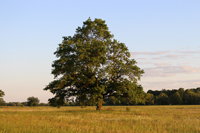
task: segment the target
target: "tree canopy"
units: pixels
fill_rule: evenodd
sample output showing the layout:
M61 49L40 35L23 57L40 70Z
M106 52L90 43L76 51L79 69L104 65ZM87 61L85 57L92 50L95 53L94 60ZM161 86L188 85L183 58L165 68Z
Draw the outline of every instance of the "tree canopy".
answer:
M6 94L1 90L0 90L0 106L5 106L6 104L4 100L2 99L4 98L1 98L2 97Z
M0 92L0 97L3 97L5 94L1 89Z
M36 97L35 97L31 96L33 97L28 97L27 100L27 105L30 106L38 106L39 104L39 99Z
M134 59L130 59L130 53L127 48L125 44L120 42L113 38L114 36L108 30L108 28L104 21L100 19L95 19L93 22L90 18L84 22L82 27L78 27L74 36L70 36L64 37L62 42L54 53L58 59L53 62L52 66L53 68L52 73L56 79L48 84L43 90L50 90L51 93L55 94L54 98L49 99L49 101L58 106L64 104L65 100L70 98L74 96L79 100L82 105L96 105L98 110L100 110L102 105L103 99L106 97L114 96L116 98L122 97L126 98L130 102L141 102L141 96L144 95L143 89L141 85L138 85L137 81L138 81L144 72L136 65L136 61Z

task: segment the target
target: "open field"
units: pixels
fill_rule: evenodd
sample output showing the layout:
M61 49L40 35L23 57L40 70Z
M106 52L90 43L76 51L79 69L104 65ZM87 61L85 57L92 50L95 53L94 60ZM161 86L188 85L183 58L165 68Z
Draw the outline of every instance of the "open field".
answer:
M95 107L88 107L84 108L76 107L61 107L60 109L51 107L0 107L0 133L37 133L43 133L84 132L89 132L94 133L98 132L107 133L113 132L114 133L130 133L134 132L139 133L155 132L163 133L172 132L189 133L200 132L200 105L192 105L190 106L128 106L130 109L130 111L126 111L126 106L103 106L103 110L99 111L95 111Z

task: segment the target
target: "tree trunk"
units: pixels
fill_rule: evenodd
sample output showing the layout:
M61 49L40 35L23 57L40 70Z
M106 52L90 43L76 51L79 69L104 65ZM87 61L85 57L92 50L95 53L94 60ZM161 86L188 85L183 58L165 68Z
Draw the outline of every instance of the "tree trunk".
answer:
M99 105L97 105L96 110L101 110L103 101L103 98Z

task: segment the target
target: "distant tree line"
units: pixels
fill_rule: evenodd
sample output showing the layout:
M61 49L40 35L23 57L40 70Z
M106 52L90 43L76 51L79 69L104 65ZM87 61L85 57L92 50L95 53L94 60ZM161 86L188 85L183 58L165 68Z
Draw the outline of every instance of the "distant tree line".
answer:
M184 88L180 88L177 90L178 89L168 90L164 89L160 91L157 90L153 91L151 90L147 91L146 100L146 105L170 105L168 104L175 105L193 105L200 104L200 87L199 87L195 89L188 89L184 90Z
M195 88L197 89L191 88L193 89L186 89L186 90L183 88L168 90L164 89L160 90L148 90L147 93L143 92L142 94L136 96L140 97L138 99L139 101L130 101L130 99L126 98L118 98L118 99L113 96L109 97L106 97L103 101L103 105L119 105L117 106L124 105L199 105L200 103L200 87ZM1 89L0 92L0 106L19 106L23 107L24 106L57 106L59 101L52 101L48 103L39 103L39 99L36 97L28 97L26 102L12 102L6 103L3 99L2 97L5 95L3 91ZM63 106L84 106L84 102L83 104L79 99L80 98L75 98L77 99L72 99L64 102ZM135 98L136 100L137 100L137 98Z
M24 106L31 106L29 107L36 106L49 106L49 104L47 103L39 103L39 99L37 97L33 97L32 95L32 97L28 97L26 102L11 102L7 103L2 99L4 98L1 98L2 97L6 94L1 90L0 90L0 106L19 106L23 107Z
M164 89L160 90L148 90L147 93L144 93L140 95L137 102L133 101L130 102L129 99L125 98L122 98L118 99L113 96L105 98L104 101L103 105L195 105L200 104L200 87L199 87L195 89L186 89L186 90L183 88L168 90ZM81 102L77 99L75 101L71 101L71 105L73 105L82 106ZM137 98L136 99L137 101Z

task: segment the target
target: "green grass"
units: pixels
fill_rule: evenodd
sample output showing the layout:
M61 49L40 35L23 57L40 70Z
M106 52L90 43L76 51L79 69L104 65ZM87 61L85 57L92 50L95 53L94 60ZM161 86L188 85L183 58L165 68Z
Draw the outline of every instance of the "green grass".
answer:
M88 107L84 108L76 107L61 107L60 109L51 107L0 107L0 133L61 133L68 132L66 133L88 132L95 133L99 132L106 133L135 133L146 133L150 132L157 133L172 133L176 132L185 133L191 133L200 132L200 105L193 105L191 106L128 106L128 112L127 110L127 106L103 106L103 109L100 111L96 111L94 107Z

